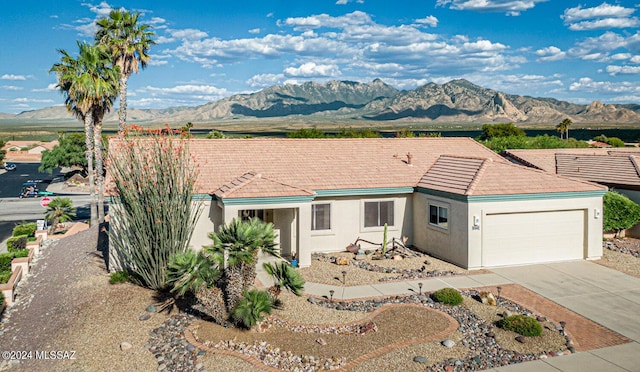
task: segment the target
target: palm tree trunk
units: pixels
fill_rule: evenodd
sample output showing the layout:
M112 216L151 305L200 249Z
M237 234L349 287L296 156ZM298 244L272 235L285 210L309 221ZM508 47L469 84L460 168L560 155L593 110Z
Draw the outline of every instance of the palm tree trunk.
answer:
M234 266L230 266L224 269L224 277L223 281L224 285L224 293L227 307L227 311L230 313L234 310L237 305L241 300L243 296L243 284L242 269L240 265L236 265Z
M84 119L85 133L86 154L88 178L89 178L90 202L90 206L91 224L92 226L98 222L96 196L94 170L94 139L93 132L94 134L93 121L93 113L91 109L85 115Z
M118 130L119 136L124 136L124 129L126 125L127 111L127 87L129 75L124 73L120 75L119 84L119 95L120 105L118 113L119 119L119 125Z
M102 130L102 122L96 122L94 125L94 142L95 164L96 172L97 194L97 214L98 222L100 223L104 222L104 174L103 163L102 142L102 138L101 134Z

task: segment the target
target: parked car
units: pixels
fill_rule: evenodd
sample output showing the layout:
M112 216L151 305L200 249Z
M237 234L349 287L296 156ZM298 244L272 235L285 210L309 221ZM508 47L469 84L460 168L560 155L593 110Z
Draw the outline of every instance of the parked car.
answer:
M12 171L16 169L16 165L13 163L5 163L4 168L8 171Z

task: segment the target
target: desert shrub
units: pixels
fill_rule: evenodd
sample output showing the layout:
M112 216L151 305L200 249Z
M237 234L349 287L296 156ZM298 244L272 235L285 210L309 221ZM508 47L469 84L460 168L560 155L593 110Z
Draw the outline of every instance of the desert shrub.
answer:
M498 124L484 124L482 127L482 133L479 138L482 141L489 140L494 138L505 137L526 137L526 132L512 123L500 123Z
M13 231L12 236L18 236L25 235L30 237L34 235L37 227L36 223L24 223L14 227Z
M22 235L20 236L14 236L9 238L6 243L7 245L7 249L9 252L13 252L27 248L26 247L27 241L27 237L26 235Z
M434 292L431 296L434 301L439 302L450 305L458 305L463 302L463 298L461 294L456 289L447 287Z
M542 335L542 327L538 321L534 318L520 314L504 317L498 322L498 326L503 329L512 331L527 337L538 336Z
M273 300L268 292L254 289L244 293L244 297L238 304L233 313L234 320L241 326L245 328L250 329L263 319L264 314L270 314L273 309Z
M171 256L187 249L196 223L202 211L202 202L194 198L195 187L198 171L194 159L190 156L188 147L189 141L175 136L170 133L160 135L157 131L149 130L147 134L141 132L130 134L110 145L109 158L109 171L117 195L110 204L110 215L115 216L110 220L109 237L111 252L110 261L116 269L129 271L131 281L151 289L165 289L168 285L166 276L168 263Z
M14 257L14 258L18 258L27 257L29 254L29 249L25 249L18 250L14 252L13 251Z
M128 274L124 271L117 271L110 274L109 284L118 284L127 282L128 278Z

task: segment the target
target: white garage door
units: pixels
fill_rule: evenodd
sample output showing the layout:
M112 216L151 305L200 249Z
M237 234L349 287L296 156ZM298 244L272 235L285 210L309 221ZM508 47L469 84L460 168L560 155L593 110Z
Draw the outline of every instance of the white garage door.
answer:
M570 210L568 211L559 211L501 214L487 214L484 220L482 265L487 267L528 264L580 259L584 258L584 210Z

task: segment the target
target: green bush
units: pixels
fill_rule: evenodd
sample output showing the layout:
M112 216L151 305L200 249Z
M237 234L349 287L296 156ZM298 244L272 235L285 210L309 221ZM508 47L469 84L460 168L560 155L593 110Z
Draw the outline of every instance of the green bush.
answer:
M456 289L447 287L449 288L444 288L434 292L431 296L434 301L439 302L450 305L460 305L463 301L463 297Z
M128 276L127 272L123 271L118 271L111 273L109 281L110 284L117 284L124 283L128 281Z
M27 240L27 236L25 235L21 235L19 236L14 236L9 238L6 243L7 245L7 249L9 252L13 252L24 249L26 248Z
M4 284L8 282L10 278L12 273L9 269L9 271L4 270L6 271L0 271L0 284Z
M4 304L4 295L1 291L0 294L0 309Z
M505 137L526 137L526 132L512 123L500 123L498 124L484 124L482 127L482 133L479 138L482 141L489 140L494 138Z
M27 248L23 249L13 252L14 256L14 258L17 258L28 257L29 253L29 249L25 249Z
M16 237L19 236L24 235L29 236L29 237L34 235L37 227L37 224L34 222L30 223L25 223L15 226L13 230L12 236Z
M0 271L11 270L11 262L14 257L14 255L11 251L10 253L6 253L0 254Z
M640 221L640 206L625 196L614 191L608 191L603 198L603 208L604 212L603 225L604 231L614 231L618 235L620 231L630 228L638 222Z
M498 322L498 326L503 329L512 331L527 337L538 336L542 335L542 327L538 321L534 318L530 317L520 314L514 315L504 318Z

